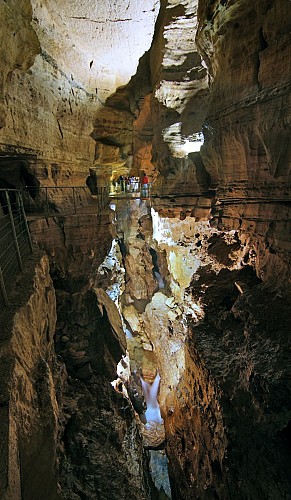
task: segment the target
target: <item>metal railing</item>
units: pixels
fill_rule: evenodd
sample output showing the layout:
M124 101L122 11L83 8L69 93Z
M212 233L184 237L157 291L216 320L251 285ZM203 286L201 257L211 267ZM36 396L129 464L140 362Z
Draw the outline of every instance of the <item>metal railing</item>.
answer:
M129 182L124 181L118 184L118 183L111 182L110 187L109 197L112 198L120 198L118 197L131 199L138 198L150 198L151 190L151 183L147 183L147 187L143 186L141 182L136 180L132 181L127 181Z
M28 215L33 215L41 217L69 215L80 213L99 213L103 209L107 207L109 203L109 191L107 186L97 187L96 194L92 195L87 186L49 186L45 187L37 186L26 186L22 188L23 199L25 210Z
M15 189L0 189L0 303L8 306L8 295L11 290L13 284L16 276L23 268L25 264L25 260L32 251L32 244L25 214L21 192Z

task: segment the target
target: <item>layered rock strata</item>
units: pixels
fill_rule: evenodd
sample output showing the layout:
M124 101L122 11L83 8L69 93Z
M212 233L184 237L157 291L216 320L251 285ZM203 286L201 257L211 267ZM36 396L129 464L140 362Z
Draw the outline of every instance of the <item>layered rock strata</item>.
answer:
M200 1L199 9L198 45L207 64L211 79L210 105L204 126L205 143L201 150L204 165L210 176L212 187L217 189L217 196L220 203L214 213L215 223L221 228L238 230L249 235L259 257L257 272L264 281L271 281L280 286L276 276L288 277L290 244L289 229L290 213L288 203L290 192L290 150L288 144L290 121L287 103L290 97L290 65L285 63L290 60L290 3L284 0L275 4L265 1L254 4L250 2L214 2Z
M138 225L131 224L132 232L128 231L125 239L126 253L136 251L136 261L141 248L136 243L142 234L143 244L142 254L151 248L167 257L163 275L168 284L164 289L156 290L143 310L135 310L134 301L122 309L133 335L128 341L133 366L151 377L157 365L162 378L159 399L166 430L167 448L173 494L178 498L262 498L287 498L289 487L289 425L290 415L288 377L290 365L287 361L285 347L290 341L288 322L289 299L281 291L276 294L258 279L255 272L257 256L236 231L222 232L210 227L208 222L197 222L193 219L161 218L152 211L153 221L148 217L146 225L141 216ZM125 286L125 304L135 293L136 280L132 285L130 279ZM153 269L153 264L142 271L143 280L147 280ZM132 210L131 217L138 215L138 210Z
M132 1L125 7L121 1L97 7L94 2L87 2L84 6L64 4L60 7L54 1L40 2L24 0L19 5L13 2L1 6L2 32L1 59L2 79L0 83L1 96L0 139L0 155L17 169L17 161L23 161L30 174L37 176L43 185L65 184L84 185L89 169L100 156L100 151L95 151L95 143L91 136L95 114L103 107L107 97L115 91L118 85L126 84L135 71L139 59L149 47L159 6L157 0L147 0L142 10L136 1Z
M33 240L49 255L51 264L51 272L57 289L60 284L62 289L71 292L95 283L98 268L109 251L111 247L112 239L112 228L111 226L112 216L109 211L105 211L100 214L78 214L74 215L31 219L30 226Z

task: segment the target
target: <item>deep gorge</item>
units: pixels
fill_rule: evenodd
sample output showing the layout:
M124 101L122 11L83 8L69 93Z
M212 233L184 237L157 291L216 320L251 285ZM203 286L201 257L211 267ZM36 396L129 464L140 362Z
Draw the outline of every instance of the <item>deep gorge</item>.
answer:
M4 231L8 215L4 190L21 190L34 250L25 257L23 269L9 285L8 307L1 294L0 393L1 437L0 496L6 500L159 500L233 500L288 500L291 494L290 437L290 139L291 13L289 0L160 0L118 2L56 2L52 0L10 0L1 2L0 153L0 230ZM122 187L120 176L141 178L145 172L150 177L150 195L144 196ZM157 403L152 410L158 421L146 422L145 392L160 378ZM12 212L18 207L10 191ZM2 260L6 239L2 239L0 252Z

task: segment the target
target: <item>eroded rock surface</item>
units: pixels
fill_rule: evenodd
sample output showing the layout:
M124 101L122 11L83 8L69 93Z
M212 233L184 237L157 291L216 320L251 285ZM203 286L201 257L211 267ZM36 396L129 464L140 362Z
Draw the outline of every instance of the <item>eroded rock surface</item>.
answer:
M53 499L59 498L57 492L57 482L55 465L55 453L57 440L59 411L57 400L58 385L57 376L59 370L53 346L53 339L56 321L56 310L55 293L49 271L49 262L46 256L38 254L28 262L25 274L16 280L14 291L10 298L11 304L9 309L1 315L1 436L1 446L2 450L0 484L1 497L10 500L25 498L36 498L48 496Z
M62 291L57 292L58 302L57 351L65 363L68 373L68 379L62 390L62 411L60 421L61 425L58 468L62 498L105 498L137 498L150 499L149 486L146 476L147 464L142 448L140 430L136 422L131 404L121 393L114 391L110 381L116 378L116 366L125 351L125 338L119 314L115 305L103 290L98 289L80 293L69 294Z
M290 65L284 62L290 60L290 4L284 0L275 4L265 1L254 4L250 2L199 2L199 13L198 44L208 66L211 78L210 108L204 125L205 143L201 150L205 167L211 178L211 185L217 188L217 194L221 202L214 215L219 228L237 229L250 236L259 256L257 272L264 281L276 281L277 274L288 276L290 244L289 229L290 214L287 201L290 195L290 154L288 134L290 119L286 104L290 98Z
M289 360L286 355L289 343L287 286L290 275L290 143L290 1L167 0L162 3L151 50L142 57L136 77L110 97L118 84L128 82L139 57L149 46L158 6L156 1L147 1L138 25L139 2L94 5L70 2L70 12L53 0L2 2L1 80L0 127L1 181L15 187L32 182L34 186L84 185L92 164L103 182L122 174L138 174L145 169L154 182L151 201L156 213L143 203L136 210L122 204L116 207L120 225L119 240L125 273L124 316L129 329L128 348L134 359L132 365L151 381L158 365L162 378L159 400L165 424L172 482L176 497L186 499L268 498L274 500L288 498L290 487L290 411ZM1 475L6 480L5 462L9 462L9 500L23 496L29 500L50 494L52 498L151 498L139 429L129 401L110 387L119 357L125 352L124 336L117 312L102 291L93 292L97 269L111 247L110 216L104 215L103 221L92 215L46 219L30 223L36 240L48 253L57 294L58 318L57 350L63 363L57 364L52 350L53 325L55 321L53 291L45 258L36 266L37 286L20 314L21 326L10 325L11 339L3 337L4 385L1 415L5 424L4 457ZM122 55L134 49L133 66L125 67ZM127 34L113 51L116 29ZM112 35L99 41L105 25ZM196 150L203 129L204 147ZM57 208L67 206L65 193ZM151 216L159 222L153 234ZM4 383L11 380L11 395ZM23 473L19 473L17 447ZM134 35L128 24L138 27ZM61 484L58 491L56 470ZM10 438L10 456L6 445ZM144 39L142 27L148 28Z
M287 435L287 429L291 414L288 375L291 366L286 357L285 344L290 342L288 308L287 297L277 296L260 284L252 271L246 268L241 271L222 270L215 278L210 271L202 272L199 280L192 284L190 289L195 301L201 294L201 285L205 290L201 299L204 304L205 319L190 327L188 345L190 355L187 375L177 398L179 411L167 420L172 436L168 442L174 456L179 456L176 472L180 470L179 477L184 476L189 489L185 492L183 480L177 490L183 498L277 498L287 498L290 490L290 452ZM238 290L236 283L240 283L243 294ZM182 413L187 407L187 419ZM173 435L178 427L180 432Z

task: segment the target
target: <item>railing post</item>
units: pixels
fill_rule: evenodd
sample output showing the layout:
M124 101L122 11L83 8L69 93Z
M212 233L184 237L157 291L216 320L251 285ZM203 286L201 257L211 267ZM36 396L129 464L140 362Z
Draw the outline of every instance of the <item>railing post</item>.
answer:
M1 266L0 268L0 284L1 292L4 304L7 306L9 305L4 281Z
M75 191L75 187L73 187L73 198L74 210L75 215L76 213L76 204Z
M13 235L16 251L19 264L20 268L21 271L23 268L21 256L18 244L17 236L16 232L15 227L11 206L10 200L7 189L5 192L6 193L6 197L9 214Z
M27 234L29 242L31 253L33 252L33 249L31 237L27 221L23 203L22 194L17 192L18 200L20 205L21 213L22 216L24 221Z
M45 187L45 201L47 213L47 215L49 215L49 211L48 200L48 189L49 188Z

